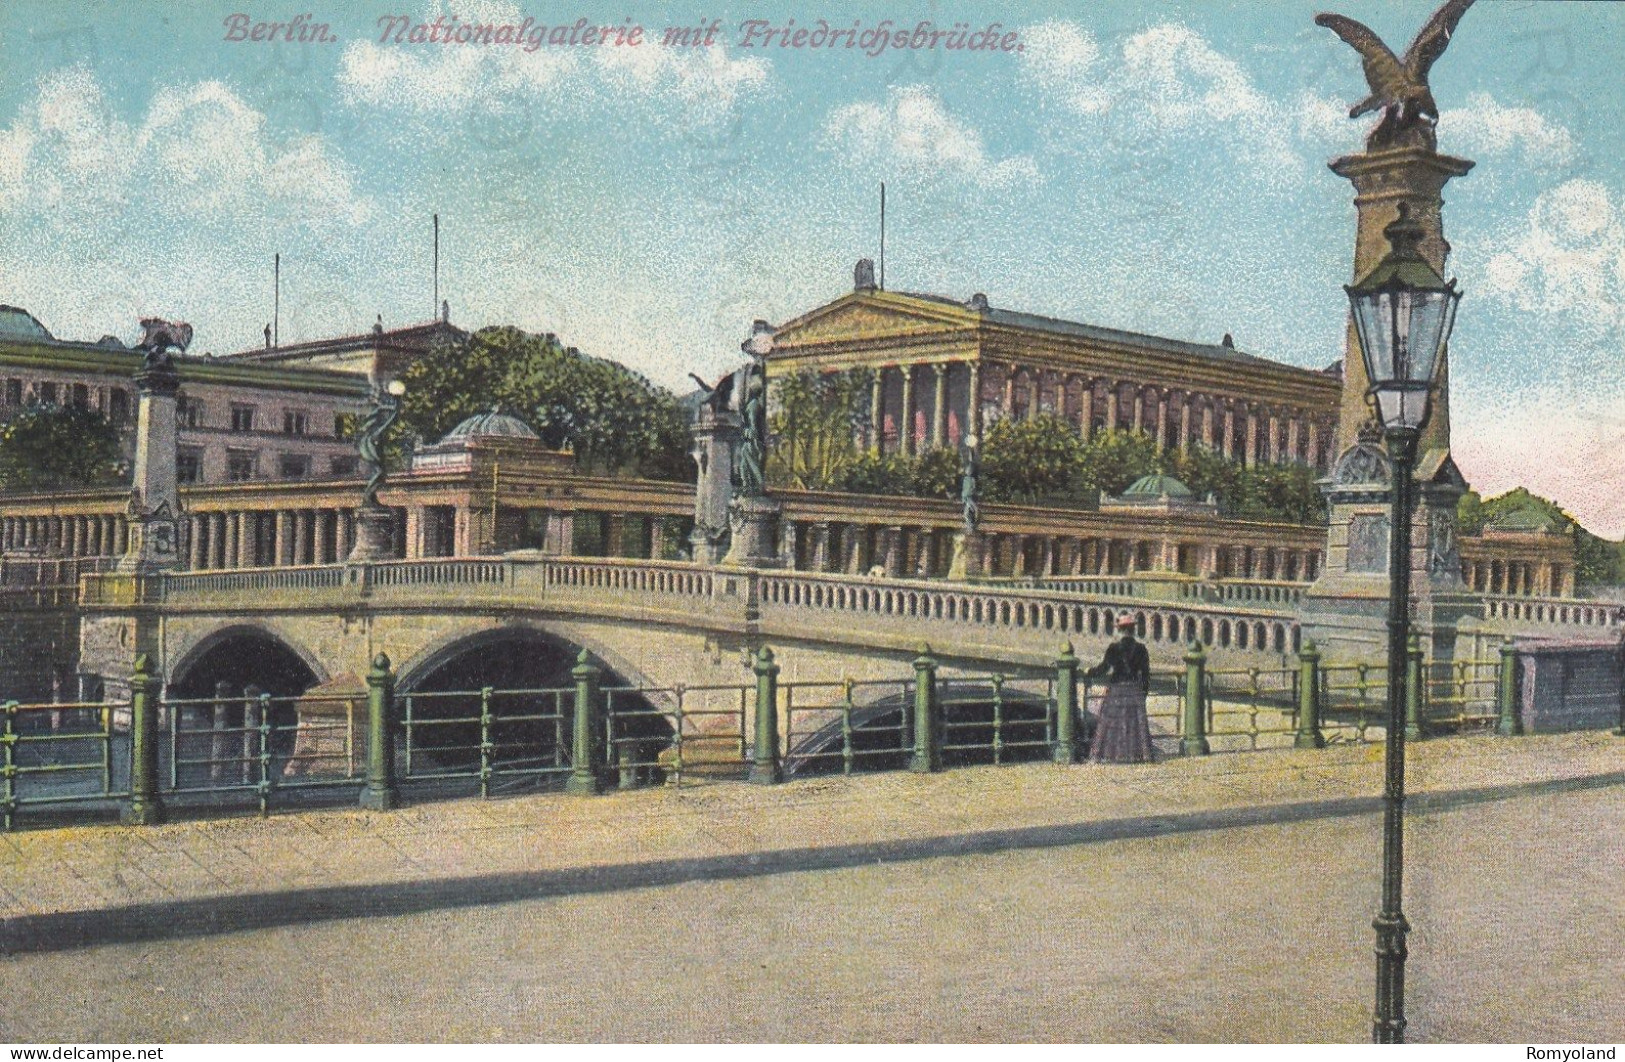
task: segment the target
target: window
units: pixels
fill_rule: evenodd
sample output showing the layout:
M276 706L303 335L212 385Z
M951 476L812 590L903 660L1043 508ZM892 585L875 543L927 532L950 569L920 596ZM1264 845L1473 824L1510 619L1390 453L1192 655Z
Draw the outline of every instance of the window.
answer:
M280 477L284 479L302 479L308 477L310 472L311 462L309 455L299 454L283 454L280 459L279 470Z
M179 425L186 428L199 428L203 426L204 420L204 406L202 402L196 399L182 394L177 401L177 417Z
M201 480L202 454L198 449L182 447L177 450L176 467L177 481L182 484L195 484Z
M330 473L336 477L351 477L357 474L359 466L358 457L353 456L335 456L330 459Z
M109 402L108 413L110 421L115 425L121 425L129 419L129 393L121 388L113 388L109 395Z
M301 411L290 411L284 412L283 433L291 435L308 435L308 419L307 414Z
M50 382L39 382L36 387L36 394L38 401L42 404L55 405L58 401L58 389L57 384Z
M231 409L231 430L238 432L254 431L255 407L247 405L240 405L232 404Z
M22 380L15 378L6 380L6 389L5 394L6 404L12 406L19 406L23 404L23 389Z
M73 384L71 388L71 404L80 409L88 409L90 404L88 385L82 384Z
M231 482L244 482L254 479L256 468L256 454L251 451L229 450L228 454L227 479Z

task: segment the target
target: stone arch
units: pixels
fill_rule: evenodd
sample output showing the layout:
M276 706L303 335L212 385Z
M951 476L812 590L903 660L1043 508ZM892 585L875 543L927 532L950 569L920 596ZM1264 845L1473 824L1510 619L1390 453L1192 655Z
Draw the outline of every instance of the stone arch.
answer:
M221 646L235 639L257 639L271 642L295 656L311 674L314 685L325 683L332 677L323 662L297 639L291 638L272 624L252 621L233 621L211 631L180 652L173 661L165 661L165 687L183 687L191 672L210 654ZM358 668L365 665L358 661Z
M659 684L619 651L595 638L581 636L580 632L561 633L548 623L540 621L513 620L501 624L484 623L460 627L420 647L404 659L394 662L399 692L410 692L427 677L452 660L484 645L492 645L522 637L529 636L552 642L572 656L584 648L607 673L603 679L607 685L613 676L615 681L637 686L651 686Z

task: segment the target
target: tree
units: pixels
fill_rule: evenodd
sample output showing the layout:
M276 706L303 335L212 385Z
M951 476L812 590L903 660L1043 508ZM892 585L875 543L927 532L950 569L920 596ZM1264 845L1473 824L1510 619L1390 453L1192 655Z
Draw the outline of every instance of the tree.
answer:
M126 472L118 432L101 413L74 405L30 404L0 428L0 488L10 491L41 490L109 485L119 482Z
M857 490L843 485L852 476L863 482L872 481L875 469L855 470L855 466L867 458L860 441L870 426L868 405L873 378L871 370L857 370L839 373L800 372L770 379L769 420L773 442L768 461L768 477L771 484L814 490L832 489Z
M403 375L406 391L400 424L402 431L433 442L465 418L498 406L529 423L548 447L573 450L582 470L607 474L619 473L682 480L693 475L688 449L688 420L675 395L622 365L570 351L556 341L509 326L485 328L464 338L441 340Z
M1051 414L1043 414L1025 420L1003 419L996 421L985 431L980 460L982 495L986 500L996 502L1033 502L1067 494L1080 466L1083 444L1075 429L1064 420Z

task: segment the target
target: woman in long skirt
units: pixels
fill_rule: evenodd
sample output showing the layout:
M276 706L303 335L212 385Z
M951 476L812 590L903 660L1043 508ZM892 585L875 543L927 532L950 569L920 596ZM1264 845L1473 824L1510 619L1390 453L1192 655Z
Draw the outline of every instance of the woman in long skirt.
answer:
M1149 653L1135 638L1136 620L1130 616L1123 616L1116 624L1123 637L1109 645L1101 663L1085 672L1088 678L1106 678L1108 684L1099 719L1090 747L1089 759L1094 762L1145 762L1154 759L1146 705L1149 680Z

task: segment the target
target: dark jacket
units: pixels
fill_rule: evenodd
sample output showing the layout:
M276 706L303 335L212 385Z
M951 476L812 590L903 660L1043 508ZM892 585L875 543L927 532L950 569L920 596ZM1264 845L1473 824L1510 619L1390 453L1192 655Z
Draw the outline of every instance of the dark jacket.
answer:
M1107 648L1102 662L1084 673L1089 679L1106 677L1110 683L1136 682L1143 691L1149 687L1149 655L1145 646L1130 636L1126 635L1121 639L1110 644Z

